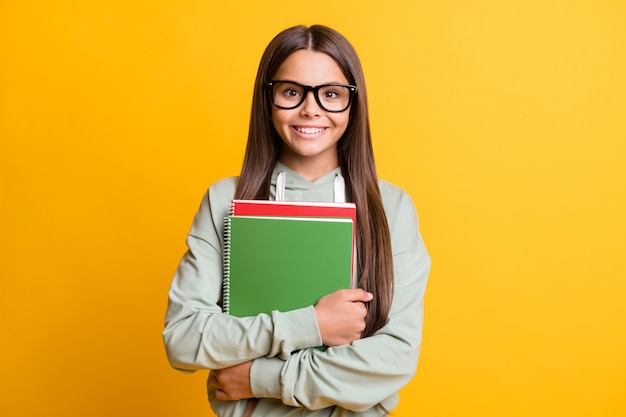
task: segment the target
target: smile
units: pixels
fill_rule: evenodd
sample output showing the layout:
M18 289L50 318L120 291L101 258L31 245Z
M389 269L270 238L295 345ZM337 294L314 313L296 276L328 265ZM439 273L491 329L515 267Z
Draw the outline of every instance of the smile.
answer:
M310 135L316 135L324 132L327 129L324 127L294 127L294 129L300 133Z

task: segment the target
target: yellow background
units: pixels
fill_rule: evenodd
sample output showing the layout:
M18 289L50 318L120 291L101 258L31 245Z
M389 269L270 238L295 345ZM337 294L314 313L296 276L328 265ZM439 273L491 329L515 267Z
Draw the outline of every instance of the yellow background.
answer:
M0 4L0 356L2 360L0 416L209 416L203 385L206 373L180 374L168 367L160 338L169 282L183 250L185 237L204 189L219 178L238 173L245 144L253 81L263 48L278 31L294 24L323 23L337 28L350 39L361 56L368 84L379 175L407 189L413 197L421 217L422 232L434 261L428 289L423 349L417 375L404 390L396 416L463 417L626 416L626 4L621 0L502 0L247 2L109 0L45 2L4 0Z

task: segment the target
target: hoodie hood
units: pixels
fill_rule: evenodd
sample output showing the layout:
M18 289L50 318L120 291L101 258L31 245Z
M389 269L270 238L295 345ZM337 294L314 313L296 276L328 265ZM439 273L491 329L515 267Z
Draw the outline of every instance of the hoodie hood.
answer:
M321 201L325 202L340 201L345 201L345 187L343 187L343 179L340 168L336 168L315 181L312 182L305 178L282 163L278 162L275 167L272 174L270 192L270 199L275 201L276 197L277 180L279 173L284 172L284 200L291 201ZM335 183L338 182L337 186L339 195L335 199Z

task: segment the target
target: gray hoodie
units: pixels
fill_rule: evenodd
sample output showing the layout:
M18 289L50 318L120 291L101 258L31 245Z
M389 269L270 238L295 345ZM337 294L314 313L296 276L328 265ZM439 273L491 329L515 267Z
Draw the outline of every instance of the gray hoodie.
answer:
M227 215L238 178L232 177L216 182L204 195L187 239L188 249L181 260L171 285L163 335L169 361L174 368L185 371L220 369L254 359L250 375L252 392L260 399L254 416L381 416L397 407L399 390L409 382L415 372L421 343L424 293L430 268L430 259L419 233L417 215L412 201L406 192L385 181L378 181L390 229L393 255L395 292L387 324L374 335L343 346L330 347L324 351L317 349L322 343L313 306L296 310L241 318L223 314L220 305L222 278L223 219ZM279 162L273 173L270 198L275 199L277 174L282 171L286 173L285 200L308 201L333 201L333 184L338 168L312 183ZM247 401L218 401L210 385L208 395L214 411L220 416L242 416Z

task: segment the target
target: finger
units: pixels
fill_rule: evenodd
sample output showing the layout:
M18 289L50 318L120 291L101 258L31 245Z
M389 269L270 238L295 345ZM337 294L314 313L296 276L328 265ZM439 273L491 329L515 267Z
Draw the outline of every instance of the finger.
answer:
M214 387L219 388L221 388L221 386L219 383L219 381L216 374L213 372L211 372L209 378L209 384Z
M221 400L228 400L226 393L224 390L217 388L216 387L215 393L216 399Z
M373 294L357 287L356 289L345 290L346 301L357 302L367 302L373 300Z

